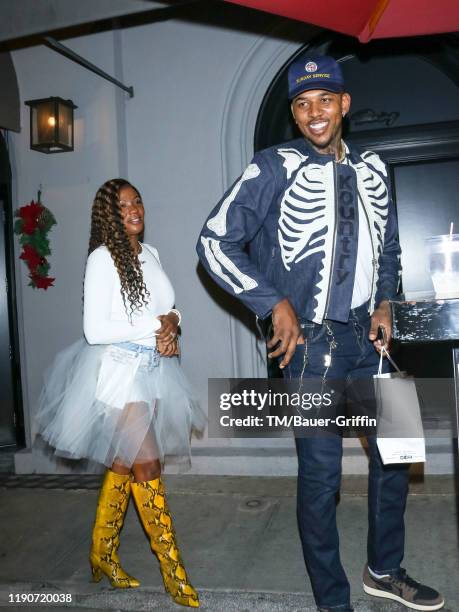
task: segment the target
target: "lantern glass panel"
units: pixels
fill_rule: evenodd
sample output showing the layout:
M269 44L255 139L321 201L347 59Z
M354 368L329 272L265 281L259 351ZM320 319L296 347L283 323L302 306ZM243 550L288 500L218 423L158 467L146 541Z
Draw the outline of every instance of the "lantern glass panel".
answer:
M50 146L55 142L56 130L55 104L51 101L46 101L37 106L32 108L32 145Z
M59 102L58 123L58 140L59 144L69 147L73 147L73 110L74 109L60 103Z

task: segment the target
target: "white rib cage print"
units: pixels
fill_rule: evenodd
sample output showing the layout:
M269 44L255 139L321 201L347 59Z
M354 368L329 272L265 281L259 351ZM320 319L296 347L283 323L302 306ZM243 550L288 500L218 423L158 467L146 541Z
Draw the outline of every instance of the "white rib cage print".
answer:
M297 169L307 159L294 149L279 149L278 152L285 160L283 165L289 178L298 169L297 174L281 200L278 237L284 267L290 272L294 265L315 253L322 252L322 266L319 273L320 279L315 288L316 306L314 310L314 320L321 322L325 308L328 281L331 270L331 254L334 223L335 225L333 165L330 161L324 166L313 164ZM374 300L379 257L383 250L388 213L389 193L383 177L387 177L387 170L381 159L374 152L366 151L362 156L363 161L353 166L356 172L359 194L368 216L372 242L375 246L376 272L372 295L372 304Z
M284 194L280 207L280 211L278 236L282 259L285 268L290 271L293 265L315 253L325 250L325 241L329 228L333 227L334 213L332 204L334 195L331 164L324 166L312 164L300 169L293 182Z
M372 236L373 243L377 245L376 259L378 259L384 247L385 230L387 222L388 216L389 193L386 185L379 173L387 177L387 172L385 166L380 158L374 152L367 151L362 154L363 161L353 166L356 170L359 194L362 199L370 221L370 229Z
M291 185L285 192L280 205L280 211L278 237L283 265L289 272L294 265L315 253L322 252L322 257L319 278L314 291L315 304L313 320L321 323L326 304L328 280L331 272L331 245L333 238L333 229L335 220L334 201L333 163L329 162L324 166L316 164L310 164L299 169Z

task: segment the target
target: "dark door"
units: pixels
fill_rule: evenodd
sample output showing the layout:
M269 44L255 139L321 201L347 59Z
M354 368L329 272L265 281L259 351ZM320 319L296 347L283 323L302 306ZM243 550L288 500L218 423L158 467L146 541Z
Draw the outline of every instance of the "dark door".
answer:
M7 149L2 135L0 133L0 447L13 446L23 443L23 421L21 397L19 357L16 315L15 288L13 252L13 225L11 201L11 175Z
M5 233L6 220L5 207L5 201L0 198L0 218L1 222L0 241L0 446L12 445L16 444L14 394L13 389L12 355L9 325L7 268L6 264Z

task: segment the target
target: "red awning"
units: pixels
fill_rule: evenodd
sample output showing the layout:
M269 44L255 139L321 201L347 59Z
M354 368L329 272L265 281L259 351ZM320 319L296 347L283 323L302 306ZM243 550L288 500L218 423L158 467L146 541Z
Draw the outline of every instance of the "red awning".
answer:
M373 38L386 38L422 35L459 31L459 0L226 0L238 4L302 21L357 37L362 42L367 42Z

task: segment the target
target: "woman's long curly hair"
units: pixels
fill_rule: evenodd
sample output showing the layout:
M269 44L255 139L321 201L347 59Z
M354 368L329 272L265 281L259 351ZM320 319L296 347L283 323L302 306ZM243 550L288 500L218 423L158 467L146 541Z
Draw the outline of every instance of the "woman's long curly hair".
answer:
M109 251L119 275L121 286L121 293L126 310L129 316L147 304L149 295L144 282L140 263L132 247L122 221L119 204L119 193L123 187L132 187L140 195L137 189L126 180L118 178L109 180L102 185L97 192L93 203L91 215L91 228L88 255L101 245L105 245ZM129 305L129 312L127 306L127 301Z

